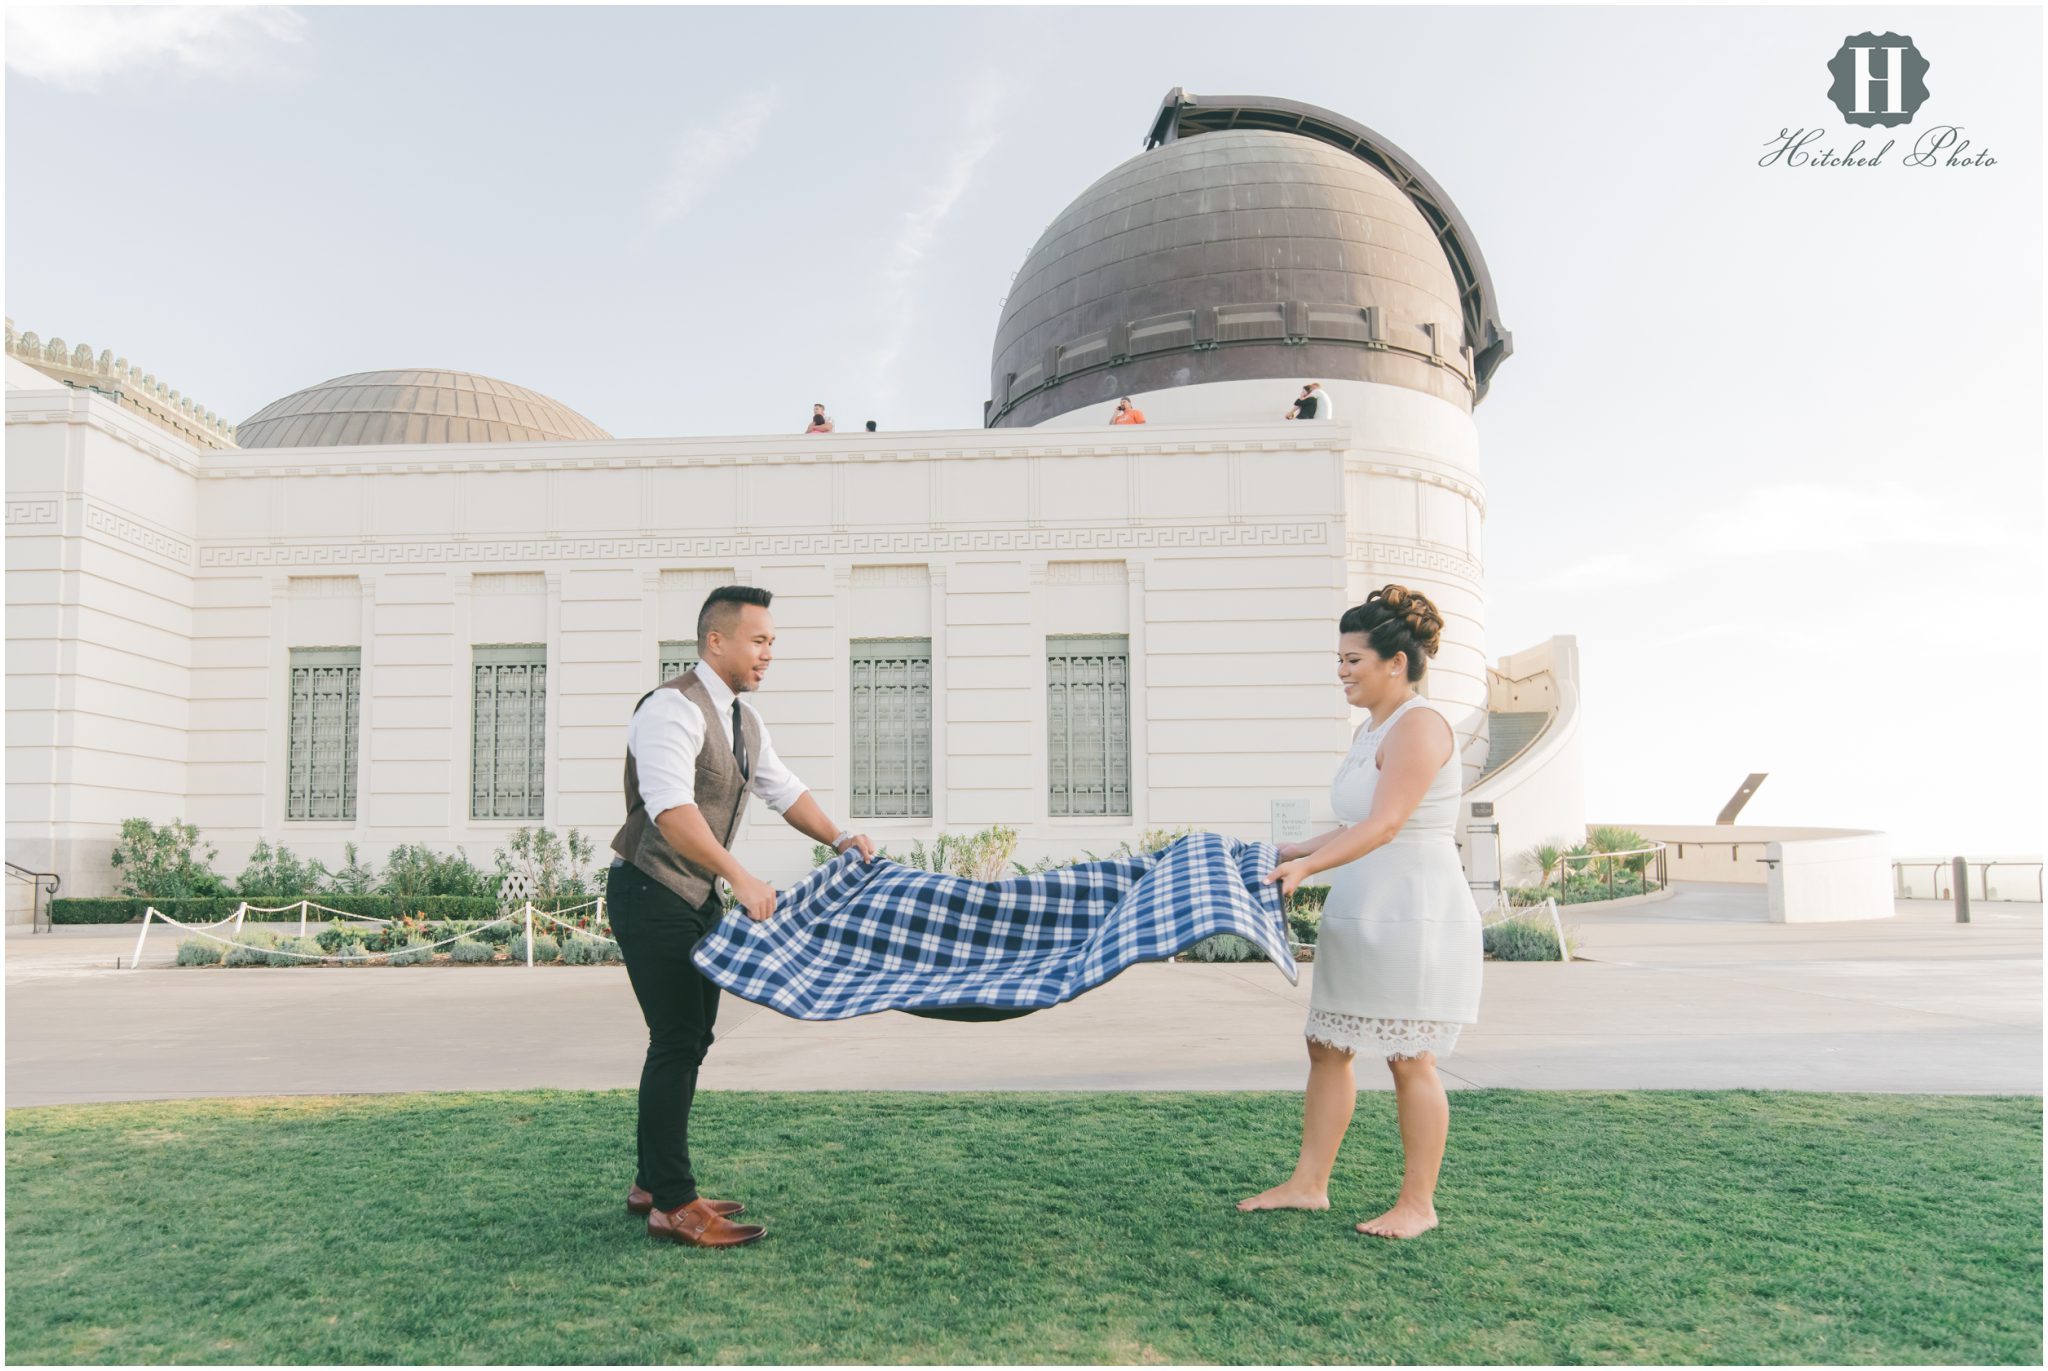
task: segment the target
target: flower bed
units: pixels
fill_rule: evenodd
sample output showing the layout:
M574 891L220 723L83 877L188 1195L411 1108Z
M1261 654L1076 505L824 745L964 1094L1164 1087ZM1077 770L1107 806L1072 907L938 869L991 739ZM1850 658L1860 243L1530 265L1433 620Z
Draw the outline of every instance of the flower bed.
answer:
M526 965L529 951L523 923L479 926L415 924L369 929L336 921L317 935L301 937L269 929L246 927L234 933L187 937L179 944L175 964L179 966L274 967L417 965ZM531 948L533 964L599 965L620 962L619 948L607 933L549 925L550 932L535 931Z

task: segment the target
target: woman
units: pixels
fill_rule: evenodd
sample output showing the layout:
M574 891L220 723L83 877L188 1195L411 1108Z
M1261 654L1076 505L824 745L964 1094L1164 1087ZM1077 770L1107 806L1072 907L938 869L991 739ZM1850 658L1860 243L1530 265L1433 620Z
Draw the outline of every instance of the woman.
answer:
M1463 1024L1476 1022L1483 956L1479 913L1460 863L1453 832L1461 795L1461 766L1449 721L1415 691L1427 657L1437 654L1443 619L1428 598L1391 584L1342 615L1338 675L1350 705L1370 711L1332 785L1332 808L1349 826L1280 849L1274 879L1289 896L1308 875L1334 873L1320 924L1306 1034L1310 1062L1301 1148L1293 1176L1277 1187L1239 1202L1238 1209L1328 1209L1328 1180L1356 1101L1353 1057L1362 1051L1383 1057L1392 1071L1405 1164L1399 1197L1390 1209L1356 1228L1375 1237L1410 1238L1438 1225L1433 1196L1447 1136L1449 1105L1434 1062L1453 1048Z

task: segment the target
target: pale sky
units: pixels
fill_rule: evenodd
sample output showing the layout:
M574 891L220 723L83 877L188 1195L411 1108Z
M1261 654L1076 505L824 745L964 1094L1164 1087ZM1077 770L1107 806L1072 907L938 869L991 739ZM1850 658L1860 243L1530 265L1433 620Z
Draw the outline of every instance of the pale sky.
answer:
M1192 9L604 9L8 10L6 311L18 328L112 349L235 421L295 389L353 370L421 366L473 370L540 389L622 437L793 431L819 399L849 428L872 416L887 430L979 426L994 327L1009 279L1044 226L1091 181L1135 153L1166 90L1290 97L1340 110L1400 144L1453 195L1485 252L1516 347L1476 415L1485 470L1490 654L1575 633L1585 666L1587 796L1594 821L1708 822L1747 771L1770 772L1744 821L1883 828L1901 855L2043 850L2042 49L2039 9ZM1864 28L1908 34L1930 62L1927 105L1898 131L1849 129L1827 98L1829 57ZM1828 130L1820 147L1902 140L1881 169L1758 167L1767 139L1799 126ZM1997 166L1905 168L1902 150L1934 124L1956 124Z

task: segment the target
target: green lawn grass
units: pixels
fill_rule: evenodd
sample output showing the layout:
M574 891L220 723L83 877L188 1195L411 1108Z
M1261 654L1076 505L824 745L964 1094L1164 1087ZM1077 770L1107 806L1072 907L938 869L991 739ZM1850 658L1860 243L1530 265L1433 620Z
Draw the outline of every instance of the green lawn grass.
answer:
M534 1092L128 1104L15 1110L8 1114L6 1356L13 1362L1901 1362L2040 1363L2042 1350L2040 1099L1748 1093L1549 1093L1458 1092L1437 1232L1403 1245L1357 1236L1350 1226L1391 1199L1399 1169L1389 1096L1364 1095L1335 1179L1331 1213L1237 1215L1231 1202L1281 1179L1297 1145L1298 1094L710 1094L700 1098L695 1139L708 1194L743 1199L772 1232L756 1247L709 1253L653 1244L620 1205L631 1170L631 1093Z

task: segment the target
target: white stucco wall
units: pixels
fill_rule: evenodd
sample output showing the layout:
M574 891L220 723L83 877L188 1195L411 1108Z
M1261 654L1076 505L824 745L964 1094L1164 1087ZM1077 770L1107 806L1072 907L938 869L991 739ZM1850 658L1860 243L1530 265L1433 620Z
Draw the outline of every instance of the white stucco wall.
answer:
M110 888L104 854L122 817L186 818L202 827L231 876L260 837L335 863L349 840L375 861L400 841L460 847L482 865L518 822L469 818L469 662L476 643L545 642L549 658L546 823L606 842L619 820L624 727L635 699L655 683L659 642L689 638L704 590L730 580L772 588L780 641L760 703L781 752L842 823L849 816L849 638L930 635L934 646L934 810L931 818L862 821L887 842L1004 821L1023 830L1022 858L1105 850L1152 827L1199 827L1264 838L1273 798L1309 798L1316 823L1331 823L1326 786L1355 724L1334 681L1335 620L1369 589L1397 579L1437 598L1448 627L1425 687L1476 739L1486 704L1476 444L1468 415L1427 397L1379 386L1381 414L1353 396L1350 420L1030 430L194 453L155 427L79 391L9 393L9 852L48 853L74 895ZM1128 632L1132 649L1133 809L1128 819L1056 819L1047 814L1045 635ZM362 648L362 737L357 818L331 823L284 820L288 654L311 645ZM739 846L766 876L784 880L807 868L809 842L758 810Z

